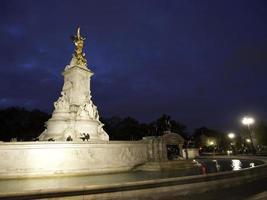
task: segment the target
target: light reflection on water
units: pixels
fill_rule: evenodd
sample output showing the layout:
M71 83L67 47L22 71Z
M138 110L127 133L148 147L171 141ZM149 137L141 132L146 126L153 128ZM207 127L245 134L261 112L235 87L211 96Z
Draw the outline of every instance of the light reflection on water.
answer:
M255 163L251 162L253 163L250 163L250 167L253 168L251 167L255 167Z
M207 159L198 159L198 163L199 162L201 166L205 168L205 172L208 173L220 172L227 171L235 171L240 170L246 168L251 168L256 166L262 164L262 161L254 160L236 159L215 159L211 160Z
M51 189L66 188L70 188L86 186L95 185L105 185L119 183L157 179L179 177L193 175L198 175L203 173L202 168L197 166L193 168L174 170L150 172L139 171L126 173L108 174L101 175L81 176L60 177L46 178L19 179L5 180L0 180L0 193L7 192L17 192L29 190ZM209 159L197 159L197 163L201 166L205 166L205 173L210 173L224 171L241 170L239 169L253 167L263 163L260 161L249 160L225 159L217 159L213 160ZM196 163L195 161L192 165L193 166Z
M232 165L233 171L240 170L242 168L242 164L240 160L233 159L232 161Z

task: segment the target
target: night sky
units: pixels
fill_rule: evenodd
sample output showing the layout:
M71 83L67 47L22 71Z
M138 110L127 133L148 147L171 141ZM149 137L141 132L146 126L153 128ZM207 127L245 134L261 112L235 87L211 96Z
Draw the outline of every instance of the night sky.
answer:
M89 67L95 74L92 79L91 87L94 102L98 107L101 117L121 116L122 117L131 116L142 122L146 122L154 120L164 113L171 115L174 119L187 125L189 130L204 126L225 131L237 129L240 125L240 117L246 114L252 115L257 121L262 120L267 121L267 92L266 88L267 72L267 2L258 0L201 1L179 0L120 0L71 1L47 0L20 0L16 1L8 0L0 0L0 107L21 106L31 109L36 108L51 113L53 109L53 103L59 96L63 83L61 72L70 61L75 47L69 37L75 33L77 27L81 25L81 34L86 37L85 51Z

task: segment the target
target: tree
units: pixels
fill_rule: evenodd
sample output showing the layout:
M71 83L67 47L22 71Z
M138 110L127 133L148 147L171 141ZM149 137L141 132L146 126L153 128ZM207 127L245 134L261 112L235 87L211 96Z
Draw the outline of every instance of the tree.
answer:
M260 122L255 125L254 131L257 143L259 145L267 146L267 125L262 121Z
M111 117L113 118L103 120L103 121L105 124L104 128L107 133L109 134L110 138L110 140L140 140L145 134L146 131L147 133L147 126L144 124L139 124L139 122L133 118L129 117L122 119L118 117Z
M188 133L186 131L186 126L183 124L179 123L179 122L174 120L170 120L171 127L171 131L175 133L178 133L179 134L186 139L187 137L188 139Z
M164 113L161 117L156 120L157 131L157 135L161 135L165 132L163 131L166 131L170 130L170 121L171 117L165 114Z
M28 141L32 140L34 138L38 137L44 129L44 123L48 120L50 116L48 114L38 110L35 110L29 111L24 108L16 107L10 107L12 108L8 108L0 110L0 140L5 141L10 141L12 137L13 138L17 138L17 140Z
M213 146L209 144L209 141L213 141L214 144L218 150L222 151L226 150L229 144L229 143L227 140L227 136L223 133L216 130L210 129L206 127L202 127L197 129L196 129L193 135L193 137L195 141L195 145L198 147L202 147L207 148L211 146Z
M171 116L164 114L154 122L152 122L150 126L154 127L155 133L155 135L159 136L163 134L165 131L169 131L177 133L186 138L187 137L187 133L185 132L186 128L186 126L180 123L179 122L172 119L171 120Z

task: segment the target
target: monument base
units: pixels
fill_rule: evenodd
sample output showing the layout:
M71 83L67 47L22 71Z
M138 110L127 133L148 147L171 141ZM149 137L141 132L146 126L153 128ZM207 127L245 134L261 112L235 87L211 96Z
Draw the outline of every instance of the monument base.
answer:
M73 141L77 141L78 142L82 140L83 135L88 135L88 139L93 140L108 141L109 139L108 135L103 131L102 126L103 126L99 121L87 119L82 119L77 121L75 120L71 120L53 119L53 118L47 121L47 128L39 137L39 139L43 141L47 141L51 139L58 141L66 141L69 136Z
M88 174L107 173L128 171L138 165L146 163L148 160L148 147L146 142L142 140L143 141L135 141L129 142L125 141L99 142L18 142L0 143L0 178L38 177L51 176L74 175Z

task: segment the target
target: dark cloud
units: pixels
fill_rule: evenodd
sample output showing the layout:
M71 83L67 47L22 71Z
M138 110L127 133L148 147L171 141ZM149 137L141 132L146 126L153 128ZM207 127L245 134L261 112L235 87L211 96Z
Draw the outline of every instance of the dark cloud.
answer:
M0 107L17 105L40 109L51 112L55 100L58 96L63 83L62 71L69 61L73 52L73 46L69 36L74 33L77 26L81 25L82 34L87 37L85 50L91 70L95 72L92 81L92 90L94 101L98 106L102 116L109 116L116 115L125 116L129 115L137 118L142 121L151 121L163 113L170 114L176 119L187 124L190 129L203 125L226 130L239 126L239 117L246 113L250 113L266 121L267 95L265 88L265 79L267 59L267 26L266 5L265 1L168 1L158 0L128 1L110 0L88 1L46 1L26 0L22 1L2 0L0 4Z

